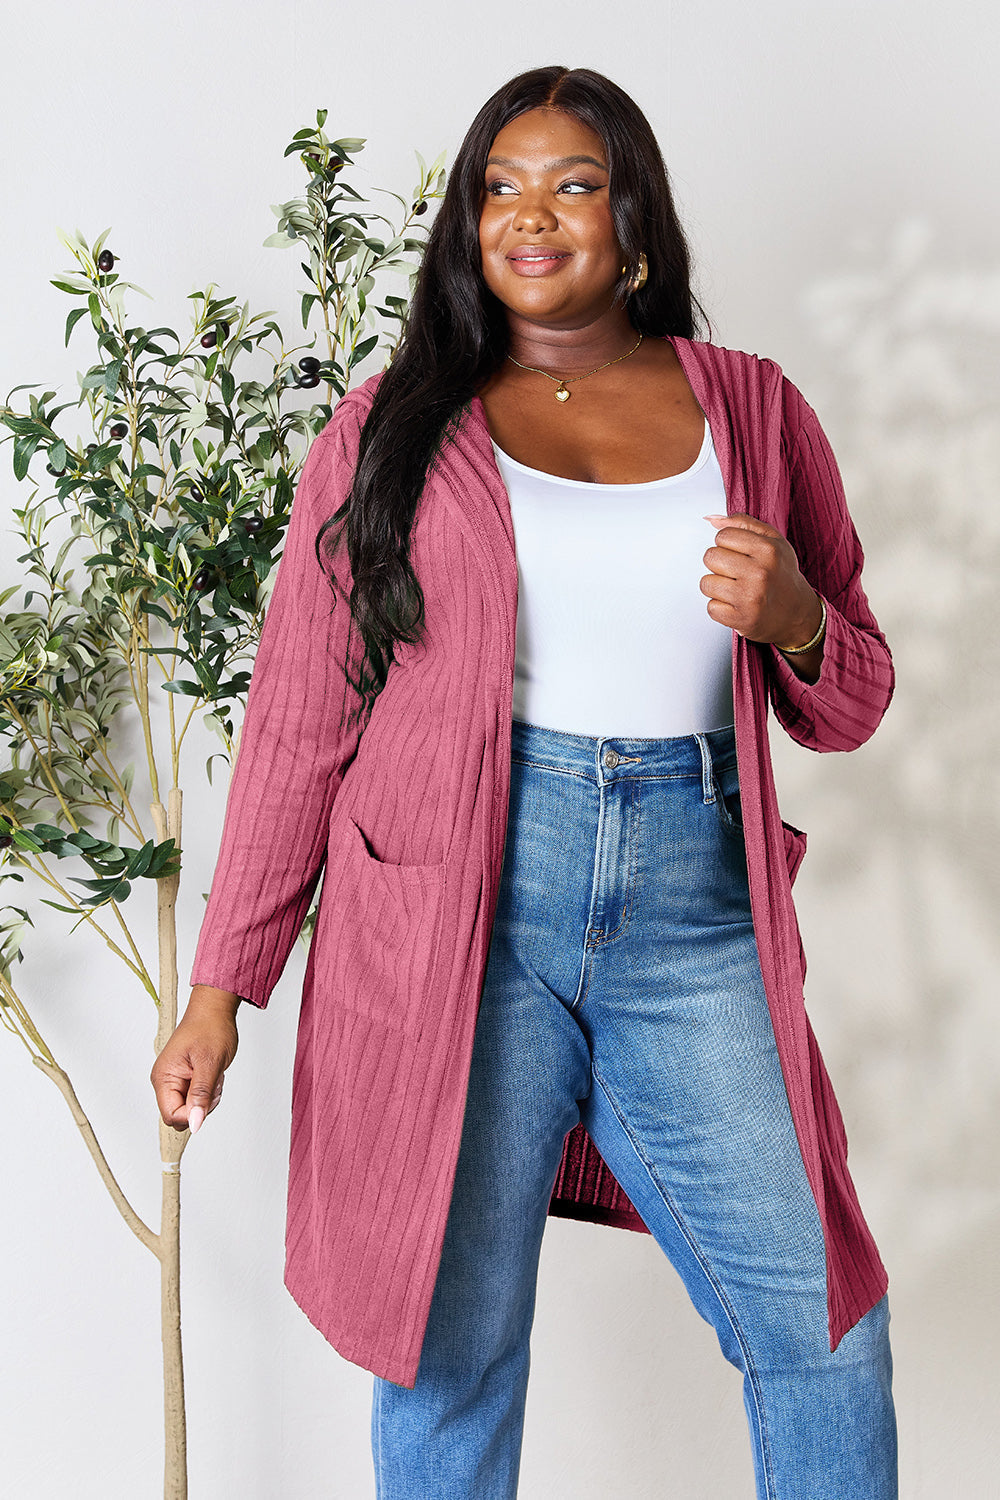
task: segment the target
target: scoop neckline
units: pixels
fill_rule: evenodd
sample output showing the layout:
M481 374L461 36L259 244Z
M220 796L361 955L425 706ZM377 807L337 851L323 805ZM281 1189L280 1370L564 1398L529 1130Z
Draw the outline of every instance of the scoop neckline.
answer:
M674 484L692 476L704 466L713 450L713 445L710 425L706 416L704 423L705 430L700 450L692 465L679 473L650 481L634 483L612 483L576 480L533 468L514 459L499 447L491 435L490 440L498 460L525 474L556 484L578 489L594 491L627 491L631 492L655 489Z

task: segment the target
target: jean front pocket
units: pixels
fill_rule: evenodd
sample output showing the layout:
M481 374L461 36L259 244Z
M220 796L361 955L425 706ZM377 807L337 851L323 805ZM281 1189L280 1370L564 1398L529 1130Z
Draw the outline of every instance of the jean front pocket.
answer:
M712 776L716 807L723 830L735 837L743 839L743 820L738 769L735 759L721 764L712 763Z
M405 865L384 862L375 857L361 828L350 816L343 816L331 830L325 881L314 939L316 979L331 1003L407 1031L419 1031L426 1010L437 957L447 864Z

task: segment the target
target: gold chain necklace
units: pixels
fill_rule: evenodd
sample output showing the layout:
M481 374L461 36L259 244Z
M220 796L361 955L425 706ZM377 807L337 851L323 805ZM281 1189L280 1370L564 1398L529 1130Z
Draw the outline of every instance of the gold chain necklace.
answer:
M535 373L540 373L556 383L555 399L562 404L570 398L571 392L566 388L571 384L587 378L596 373L616 363L623 361L635 353L642 341L644 336L640 334L636 344L626 353L611 360L584 375L568 378L557 377L542 369L521 364L509 353L507 357L520 368Z

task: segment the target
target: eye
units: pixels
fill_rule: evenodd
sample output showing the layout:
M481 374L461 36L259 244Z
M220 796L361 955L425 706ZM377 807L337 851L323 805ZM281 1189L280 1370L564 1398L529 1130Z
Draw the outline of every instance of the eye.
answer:
M556 191L560 193L568 193L574 196L592 193L600 190L603 185L591 183L581 180L571 180L561 184ZM518 189L511 183L498 179L494 179L486 185L485 190L488 196L505 196L517 193Z

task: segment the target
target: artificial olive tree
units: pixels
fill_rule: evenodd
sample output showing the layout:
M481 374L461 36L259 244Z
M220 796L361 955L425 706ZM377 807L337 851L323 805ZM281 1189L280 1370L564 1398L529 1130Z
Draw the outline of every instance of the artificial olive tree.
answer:
M102 1178L125 1223L160 1262L166 1434L164 1497L181 1500L187 1493L179 1286L180 1163L189 1135L158 1123L162 1187L160 1229L144 1224L116 1180L68 1074L43 1038L39 1003L31 992L30 933L32 908L41 901L67 918L67 939L80 928L97 935L156 1007L156 1052L176 1025L178 974L176 909L183 868L181 813L188 732L198 717L219 735L221 757L231 760L270 583L282 546L297 476L308 448L363 359L395 348L408 299L384 290L384 273L413 274L425 240L417 220L443 188L443 157L421 171L412 201L397 196L399 226L380 214L350 185L350 168L364 141L327 138L323 110L315 126L298 131L284 153L297 155L308 176L303 197L275 207L280 225L264 243L303 250L302 340L288 340L272 313L258 313L212 286L192 295L192 329L183 338L168 327L142 328L129 313L129 293L141 290L120 279L108 231L91 245L79 234L61 237L76 264L53 283L77 302L66 319L66 344L81 323L97 346L74 401L59 403L55 392L17 386L0 413L27 498L15 515L25 579L0 597L0 882L18 887L0 909L0 1019L64 1096ZM146 953L132 910L156 897L156 955ZM141 729L140 762L129 763L126 732ZM82 417L92 441L63 436Z

